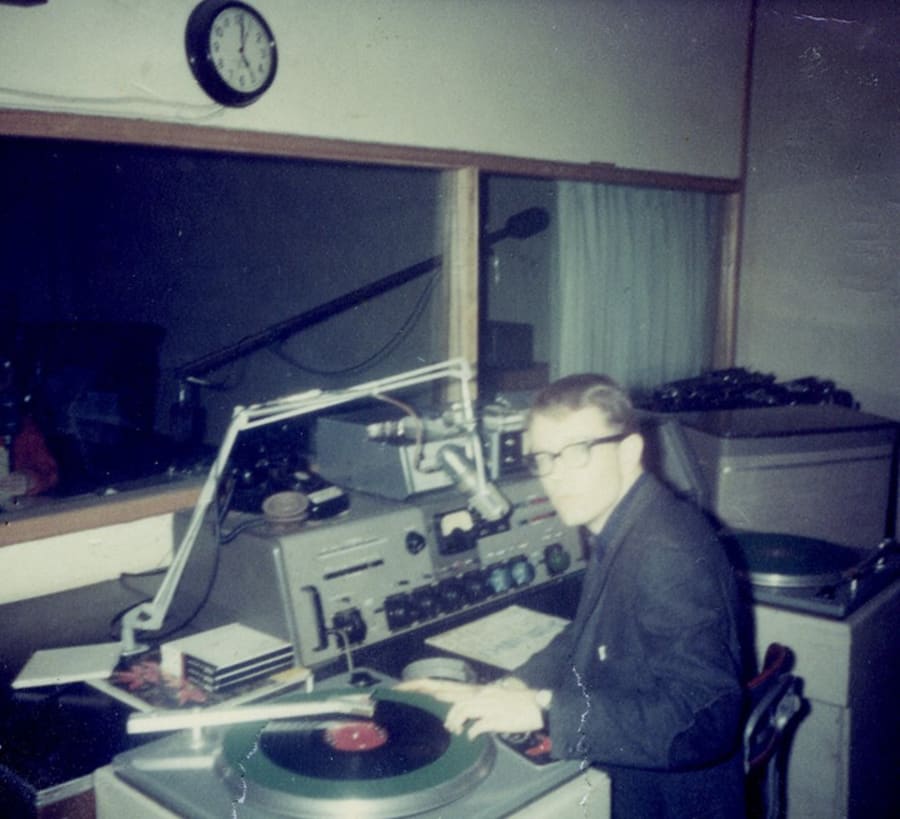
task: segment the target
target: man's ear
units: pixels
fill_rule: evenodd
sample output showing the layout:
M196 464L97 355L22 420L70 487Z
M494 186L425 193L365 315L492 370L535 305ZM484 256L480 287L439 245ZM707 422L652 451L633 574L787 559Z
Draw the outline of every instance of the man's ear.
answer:
M644 446L644 441L642 436L637 433L632 433L622 440L619 447L619 456L622 467L625 474L630 474L641 469Z

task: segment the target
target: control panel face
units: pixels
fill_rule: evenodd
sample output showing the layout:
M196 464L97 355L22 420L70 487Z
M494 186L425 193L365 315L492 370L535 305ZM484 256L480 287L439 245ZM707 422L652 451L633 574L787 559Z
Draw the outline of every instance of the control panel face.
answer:
M311 667L336 659L344 650L373 645L393 636L522 592L585 568L577 532L564 527L535 479L504 482L499 488L512 504L511 513L500 522L484 522L469 511L462 496L451 490L417 498L417 504L354 495L348 516L280 534L244 534L227 546L232 566L226 573L245 577L257 589L251 595L242 590L240 620L272 628L272 613L280 605L286 629L275 629L299 644L300 661ZM240 561L253 561L239 570Z

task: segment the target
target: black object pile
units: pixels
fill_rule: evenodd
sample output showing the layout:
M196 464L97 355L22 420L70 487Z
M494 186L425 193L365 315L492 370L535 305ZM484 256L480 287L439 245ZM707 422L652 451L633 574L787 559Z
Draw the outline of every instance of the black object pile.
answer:
M831 404L858 409L851 392L837 388L833 381L807 377L779 383L774 375L750 371L744 368L727 368L708 372L696 377L665 383L640 396L635 396L635 405L642 409L658 412L673 412L707 410L719 410L809 404L814 405Z

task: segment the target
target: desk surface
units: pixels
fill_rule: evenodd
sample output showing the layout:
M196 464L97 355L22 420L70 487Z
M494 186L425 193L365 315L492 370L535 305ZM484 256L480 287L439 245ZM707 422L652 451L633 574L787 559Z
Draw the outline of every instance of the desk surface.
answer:
M0 635L0 687L6 689L35 650L110 641L118 638L116 619L122 612L153 594L162 576L147 576L128 580L128 586L118 581L107 581L68 591L0 605L0 621L3 625Z
M12 790L33 799L38 792L84 777L107 763L120 752L147 741L151 736L130 737L124 729L130 707L83 683L57 687L15 690L8 687L34 650L105 641L116 637L115 616L154 593L159 577L130 578L129 586L113 581L0 606L0 752L0 805ZM375 664L376 654L380 670L397 676L411 656L421 656L421 642L430 634L428 628L356 652L357 662ZM535 589L522 596L540 609L559 602L552 590ZM326 675L340 669L319 669ZM563 595L564 600L577 599L577 595ZM447 624L435 624L433 628L445 628ZM498 600L497 606L509 604Z
M40 800L41 792L89 775L116 754L147 740L128 737L124 724L131 709L83 683L18 690L11 689L9 685L35 650L106 641L114 636L114 616L147 596L159 579L141 578L132 589L114 581L0 606L0 802L15 815L29 816L31 806Z

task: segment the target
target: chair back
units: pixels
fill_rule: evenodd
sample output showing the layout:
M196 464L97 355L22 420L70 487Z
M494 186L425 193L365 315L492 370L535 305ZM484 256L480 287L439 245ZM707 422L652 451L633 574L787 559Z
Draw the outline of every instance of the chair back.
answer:
M746 684L750 708L743 734L743 751L744 767L748 780L748 800L752 815L763 816L767 819L776 819L783 814L783 797L787 749L792 731L801 716L804 706L802 695L802 680L792 673L793 653L788 647L773 642L767 649L761 671Z

